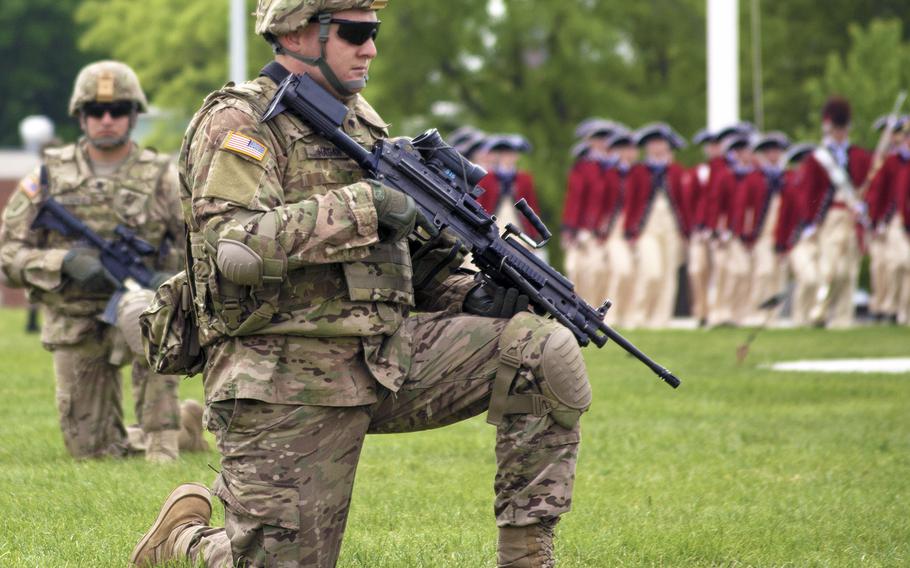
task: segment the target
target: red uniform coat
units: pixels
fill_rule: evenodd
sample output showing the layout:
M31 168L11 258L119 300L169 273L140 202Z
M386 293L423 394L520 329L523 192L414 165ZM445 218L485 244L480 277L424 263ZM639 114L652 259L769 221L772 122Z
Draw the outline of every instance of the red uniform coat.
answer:
M708 206L709 190L712 174L712 167L710 163L701 163L685 171L683 178L683 204L686 210L686 215L690 222L692 231L706 229L706 217Z
M897 153L888 157L874 178L866 195L866 199L869 209L869 216L873 225L890 222L892 215L898 211L904 211L903 207L906 203L906 190L910 181L910 153L905 157ZM904 213L905 224L908 218L906 213Z
M697 210L694 217L696 221L701 223L702 227L714 232L726 229L726 221L730 204L730 189L723 181L730 167L725 158L717 157L709 162L710 173L706 196L700 203L701 209ZM718 225L723 222L723 226Z
M894 198L896 207L902 216L904 226L907 232L910 233L910 161L909 159L901 170L901 174L898 178L898 182L894 185L896 194Z
M624 177L617 167L602 166L600 170L600 179L591 195L590 205L582 217L585 228L589 228L601 237L605 237L609 234L619 215L622 210L623 200L623 189Z
M784 172L780 172L776 177L768 174L760 169L756 169L741 181L742 189L735 194L735 203L733 209L735 213L732 218L732 230L733 234L748 244L754 243L762 233L766 224L777 220L768 219L769 208L774 195L781 193L785 181Z
M592 229L584 226L585 221L584 214L591 200L591 194L599 192L596 186L601 183L600 166L596 161L581 159L576 161L569 173L566 196L563 211L562 229L573 233L585 228Z
M824 167L815 159L814 155L810 154L804 160L801 167L803 202L803 222L807 224L821 224L824 220L830 207L844 205L834 202L834 188ZM848 149L848 159L847 170L854 186L857 190L864 183L871 165L871 155L867 150L851 145Z
M624 203L624 231L627 239L637 239L647 222L650 211L657 194L651 170L646 164L642 163L633 167L629 173L626 188ZM683 179L684 169L676 163L672 163L667 167L666 182L670 204L677 221L677 228L682 236L688 236L690 229L689 220L686 215L682 183Z
M709 226L715 231L728 231L737 235L737 228L741 229L746 201L742 195L747 191L746 182L753 170L738 174L733 169L729 167L719 173L717 181L714 186L711 196L713 202L709 210Z
M539 215L539 207L532 176L528 173L523 171L518 171L515 176L511 193L513 201L517 202L524 198L533 211ZM494 214L499 207L501 195L501 180L494 173L490 173L482 179L478 185L486 191L477 200L489 214ZM518 216L521 220L524 232L534 238L539 238L539 234L519 212Z
M799 170L790 170L785 173L778 218L775 227L775 250L782 253L790 250L795 244L803 227L801 223L802 215L802 185Z

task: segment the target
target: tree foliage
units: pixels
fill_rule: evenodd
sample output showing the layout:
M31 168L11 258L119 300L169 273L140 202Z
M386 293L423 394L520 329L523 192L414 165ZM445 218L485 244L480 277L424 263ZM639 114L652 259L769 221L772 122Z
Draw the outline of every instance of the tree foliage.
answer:
M0 4L0 108L0 146L21 146L17 125L26 115L41 114L48 116L56 123L58 136L72 139L78 132L78 127L67 115L67 107L74 79L79 69L92 58L93 54L77 51L76 42L80 29L76 27L72 15L78 0L3 0Z
M907 0L876 0L872 2L857 0L785 0L758 0L761 10L761 21L765 126L769 129L782 129L793 135L817 122L819 99L806 96L807 82L824 74L829 56L844 56L849 48L848 30L852 24L866 28L874 19L907 19ZM742 31L741 37L743 100L743 118L753 119L752 102L751 17L750 0L740 0ZM903 30L905 41L910 30ZM884 54L891 58L897 54Z
M545 217L554 218L558 212L574 124L591 115L609 116L635 126L650 120L666 120L688 133L704 121L704 40L704 21L700 0L675 0L628 3L617 1L554 2L547 0L503 0L503 13L490 15L487 0L473 0L441 4L431 11L422 4L401 2L383 14L384 28L374 74L381 86L369 94L389 120L408 127L403 133L413 134L419 125L453 126L468 122L490 131L519 131L530 138L536 148L530 163L540 183ZM426 114L437 100L456 102L461 111L453 117Z
M467 122L489 131L518 131L529 137L536 148L526 164L538 178L545 218L552 223L559 213L574 124L590 115L608 116L635 127L655 119L669 122L685 135L690 135L706 122L705 0L460 0L456 3L397 0L380 13L384 25L378 43L380 55L372 67L373 79L365 94L392 124L394 134L413 135L432 125L445 132ZM907 56L906 31L897 24L872 20L905 17L905 0L831 0L822 6L815 0L789 0L785 2L760 2L765 127L807 136L817 132L817 108L828 92L838 91L854 98L859 135L873 117L886 112L898 86L907 84L907 74L900 66ZM79 45L123 60L135 67L155 104L189 115L207 94L227 80L227 1L199 0L189 3L176 0L84 0L77 19L87 29ZM743 119L752 119L752 93L750 0L740 0ZM252 33L252 17L249 23L249 70L255 71L271 57L266 43ZM690 162L698 156L698 149L689 149L682 157ZM175 132L166 145L175 149L178 136ZM865 131L858 138L869 145ZM256 1L247 0L250 13Z
M806 96L818 109L830 93L840 94L850 99L853 112L853 140L870 148L875 146L879 135L870 127L876 118L889 112L893 108L896 95L900 90L910 88L910 70L906 65L910 52L910 45L902 41L903 31L900 20L873 21L866 29L854 24L849 27L850 49L844 57L833 54L828 56L823 77L809 79L806 84ZM816 114L811 117L811 125L817 128L821 118ZM904 112L908 109L905 103Z
M228 2L224 0L147 0L141 3L130 0L85 0L77 12L77 20L88 27L79 44L84 48L103 50L133 66L139 75L145 89L157 105L187 112L197 108L205 95L228 81ZM249 59L253 62L260 62L268 58L269 49L253 35L251 23L249 27ZM255 0L247 0L249 11L255 10Z

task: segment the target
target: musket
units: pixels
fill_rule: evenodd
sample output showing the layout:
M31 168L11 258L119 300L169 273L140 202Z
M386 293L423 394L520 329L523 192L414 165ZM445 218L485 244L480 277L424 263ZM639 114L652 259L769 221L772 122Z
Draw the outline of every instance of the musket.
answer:
M873 155L872 165L863 183L857 193L860 199L864 197L876 175L883 165L885 160L885 155L890 137L893 134L898 121L898 114L904 103L907 97L907 91L903 90L898 93L891 112L888 116L885 125L880 136Z
M288 75L280 84L279 89L261 120L265 122L286 111L300 118L359 165L371 178L411 196L422 214L440 231L447 228L454 232L472 253L474 263L484 275L501 285L517 288L528 297L538 313L548 314L570 330L582 346L592 343L600 347L612 340L647 366L672 387L677 388L681 382L671 372L651 359L603 321L610 306L609 300L598 309L593 308L575 293L573 283L525 247L541 248L552 234L523 199L515 205L542 237L536 242L513 224L508 224L501 235L494 218L475 200L483 191L476 185L487 173L445 143L434 128L412 140L400 139L379 140L369 151L340 129L349 109L307 75Z

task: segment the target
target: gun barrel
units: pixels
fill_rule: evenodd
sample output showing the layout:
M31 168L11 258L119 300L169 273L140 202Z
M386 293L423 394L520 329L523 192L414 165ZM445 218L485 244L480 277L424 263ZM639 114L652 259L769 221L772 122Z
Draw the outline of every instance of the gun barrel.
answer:
M612 328L606 325L602 328L606 335L618 345L631 354L648 367L661 379L675 389L679 387L681 381L667 369L657 363L641 351L633 344Z

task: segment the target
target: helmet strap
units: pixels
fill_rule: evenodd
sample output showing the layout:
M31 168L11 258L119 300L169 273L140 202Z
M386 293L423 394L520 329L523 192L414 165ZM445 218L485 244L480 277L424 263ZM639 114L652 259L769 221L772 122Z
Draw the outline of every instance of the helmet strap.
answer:
M324 12L319 14L320 32L319 38L320 46L320 56L313 58L286 49L276 40L273 45L276 54L286 55L308 65L315 66L320 70L323 76L329 83L342 97L347 98L353 97L357 91L365 88L368 77L346 82L341 81L328 64L326 50L332 17L331 13Z

